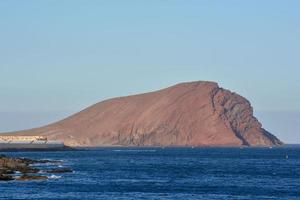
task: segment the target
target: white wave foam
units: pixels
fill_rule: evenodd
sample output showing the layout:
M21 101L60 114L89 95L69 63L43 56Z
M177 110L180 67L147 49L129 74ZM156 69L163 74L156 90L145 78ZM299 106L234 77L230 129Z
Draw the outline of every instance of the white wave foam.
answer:
M49 175L51 176L46 176L50 179L57 179L61 178L61 176L53 175Z

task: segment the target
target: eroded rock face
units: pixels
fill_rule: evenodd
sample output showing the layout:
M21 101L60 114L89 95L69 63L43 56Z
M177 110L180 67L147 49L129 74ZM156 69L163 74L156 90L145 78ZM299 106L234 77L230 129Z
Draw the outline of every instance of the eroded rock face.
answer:
M64 141L66 145L75 146L111 146L115 145L128 146L237 146L245 145L250 146L271 146L283 144L276 137L264 130L259 122L253 115L253 110L249 102L244 98L227 90L220 88L217 83L198 81L199 82L183 83L158 91L144 94L112 99L101 102L57 123L44 127L36 129L14 133L9 133L16 135L41 135L46 136L51 139L56 139Z
M262 128L261 124L253 115L253 109L249 101L239 95L226 90L220 88L216 88L213 92L213 103L215 111L221 118L225 123L227 127L233 131L238 138L242 141L243 145L252 146L267 146L280 145L283 143L274 136Z

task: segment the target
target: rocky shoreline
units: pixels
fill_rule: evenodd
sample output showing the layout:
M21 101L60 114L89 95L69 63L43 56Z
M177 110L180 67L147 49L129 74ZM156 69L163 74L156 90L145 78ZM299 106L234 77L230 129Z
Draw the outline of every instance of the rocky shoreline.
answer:
M44 173L58 174L59 173L69 173L74 171L70 168L62 167L53 167L45 170L39 169L41 168L34 167L31 165L38 164L45 164L50 163L54 164L58 164L62 163L60 161L46 160L36 160L24 158L16 158L8 157L4 155L0 155L0 181L9 181L16 180L20 181L41 180L47 180L49 176L43 175L41 175L41 172Z

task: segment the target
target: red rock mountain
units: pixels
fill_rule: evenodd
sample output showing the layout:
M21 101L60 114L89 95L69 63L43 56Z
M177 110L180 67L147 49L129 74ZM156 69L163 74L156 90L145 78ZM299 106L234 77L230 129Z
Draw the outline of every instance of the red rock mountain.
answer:
M182 83L159 91L143 94L125 97L116 98L104 101L94 105L70 117L56 123L40 128L12 133L8 134L19 135L39 135L46 136L51 139L63 140L67 146L111 146L115 145L126 146L236 146L274 146L283 144L277 138L262 128L261 124L253 115L253 110L249 102L244 98L239 95L219 87L217 83L200 81L198 82Z

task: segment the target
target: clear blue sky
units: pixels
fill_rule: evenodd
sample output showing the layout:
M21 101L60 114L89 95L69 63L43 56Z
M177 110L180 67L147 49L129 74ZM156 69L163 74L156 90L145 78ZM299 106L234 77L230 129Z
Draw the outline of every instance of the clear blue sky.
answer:
M184 0L118 1L111 0L103 1L49 0L37 1L0 0L0 122L0 131L12 130L31 127L56 120L106 98L144 92L162 88L182 81L209 80L219 82L220 86L242 94L251 101L261 120L267 124L267 128L287 142L300 142L300 129L289 118L300 123L300 1L253 0L245 1ZM278 125L280 114L273 113L285 113L286 124Z

